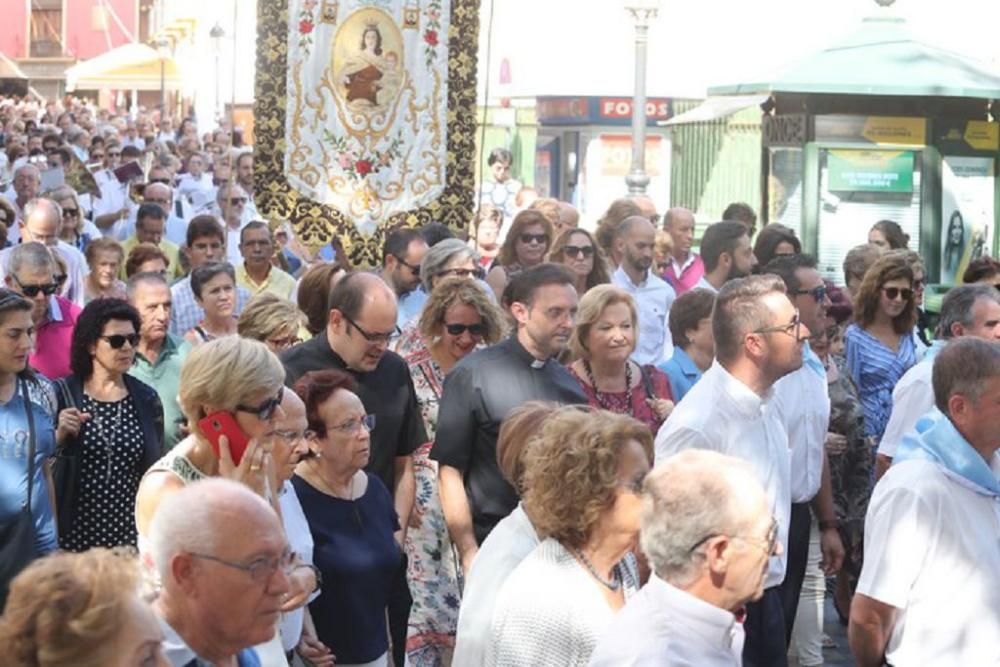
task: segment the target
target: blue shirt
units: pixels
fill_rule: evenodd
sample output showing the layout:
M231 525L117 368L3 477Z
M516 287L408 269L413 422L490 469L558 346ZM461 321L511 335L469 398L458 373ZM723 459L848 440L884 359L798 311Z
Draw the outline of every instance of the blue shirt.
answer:
M660 364L658 368L668 375L674 402L679 402L684 396L698 381L702 377L702 372L684 350L676 346L670 359Z
M36 375L38 382L28 382L28 391L36 437L36 447L31 505L32 514L35 520L36 548L39 554L46 554L58 548L52 509L50 505L43 468L44 463L55 451L56 402L51 384L42 375ZM29 429L26 410L22 396L22 379L18 378L14 395L6 404L0 405L0 523L6 525L18 515L26 499L29 443Z
M400 329L409 321L419 316L428 297L422 286L410 292L409 292L398 298L397 325Z
M894 352L875 337L855 324L848 326L845 336L845 350L848 369L857 387L864 412L866 436L874 438L876 442L880 441L891 416L892 406L892 391L905 372L916 362L913 336L907 334L900 337L898 349Z

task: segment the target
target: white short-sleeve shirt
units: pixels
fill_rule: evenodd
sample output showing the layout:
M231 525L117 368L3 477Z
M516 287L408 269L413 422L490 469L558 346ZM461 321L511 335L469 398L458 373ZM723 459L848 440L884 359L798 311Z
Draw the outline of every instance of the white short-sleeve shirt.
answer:
M830 407L827 378L805 363L801 368L779 379L774 386L775 399L772 404L778 411L787 430L790 448L790 460L791 502L804 503L814 499L820 486L825 455L825 440L829 425Z
M878 453L893 458L903 437L912 431L917 421L934 407L934 395L932 383L933 361L926 358L912 367L901 377L892 393L893 402L891 415L878 449Z

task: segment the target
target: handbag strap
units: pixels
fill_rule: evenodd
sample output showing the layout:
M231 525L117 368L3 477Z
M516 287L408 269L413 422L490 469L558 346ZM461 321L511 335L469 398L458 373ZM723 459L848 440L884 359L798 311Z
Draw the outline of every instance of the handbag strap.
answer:
M22 398L24 402L28 425L29 437L28 473L27 484L27 498L25 507L30 514L33 488L34 472L36 448L36 435L31 404L27 386L27 380L20 377L16 379L21 385L21 390Z
M77 408L76 403L65 379L57 379L55 384L61 396L63 402L67 408Z
M652 379L645 366L640 365L640 370L641 380L648 398L652 400L657 400L657 396L655 390Z

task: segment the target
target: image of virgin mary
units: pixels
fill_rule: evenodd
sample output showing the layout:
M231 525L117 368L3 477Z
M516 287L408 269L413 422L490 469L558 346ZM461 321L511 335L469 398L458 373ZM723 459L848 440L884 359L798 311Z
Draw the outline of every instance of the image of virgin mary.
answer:
M359 102L363 106L379 106L378 94L385 86L384 78L391 65L383 55L381 33L375 23L368 23L365 27L362 37L359 52L347 57L340 73L339 81L346 89L345 97L348 103Z

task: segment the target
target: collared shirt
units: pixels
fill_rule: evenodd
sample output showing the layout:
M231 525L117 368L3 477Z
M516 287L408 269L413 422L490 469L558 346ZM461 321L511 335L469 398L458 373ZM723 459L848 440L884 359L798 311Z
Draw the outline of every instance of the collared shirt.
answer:
M408 365L401 357L390 351L385 351L374 371L358 372L348 368L343 359L331 348L327 334L323 331L309 340L283 352L280 356L286 370L286 385L290 387L308 371L328 369L343 370L353 377L357 385L355 392L361 400L367 412L376 415L376 426L371 435L370 458L365 470L377 476L393 496L395 487L395 462L397 457L409 456L418 447L428 441Z
M89 268L82 252L74 246L59 239L54 248L61 258L66 262L67 274L67 281L63 288L65 297L70 301L78 306L84 306L85 283ZM11 246L0 251L0 280L6 276L12 250ZM13 246L21 243L20 228L16 225L11 228L16 231L12 241L10 234L8 238Z
M313 564L314 542L309 525L291 480L285 480L279 494L279 502L283 526L291 549L304 563ZM287 652L295 648L301 638L305 606L282 613L279 629L283 649ZM318 589L310 595L308 602L315 600L322 591Z
M742 652L745 635L742 626L731 612L712 605L670 584L653 574L647 583L616 616L602 636L590 660L589 667L739 667L742 663Z
M109 177L100 184L101 196L93 202L93 213L95 218L122 210L123 208L129 210L126 216L117 218L114 222L102 230L105 236L123 242L129 235L133 225L138 206L130 197L128 184L121 184L111 171L107 171Z
M788 434L778 412L770 407L774 390L769 390L762 398L730 374L720 363L716 360L702 378L678 404L658 433L655 442L656 463L674 454L689 449L703 449L716 451L745 460L753 467L770 499L773 514L778 524L778 538L783 546L787 543L791 507L790 492L790 459ZM778 585L784 580L787 549L771 559L765 579L766 589Z
M932 383L933 360L944 341L935 341L923 359L908 370L899 380L892 392L892 408L891 415L878 449L878 453L888 457L894 457L897 449L904 437L911 432L918 419L934 408L934 393Z
M675 403L680 401L698 381L702 376L702 372L687 353L679 347L675 347L673 354L670 359L660 364L658 368L666 373L670 382L673 398Z
M788 434L790 446L791 497L792 503L803 503L812 500L819 490L825 454L825 441L830 419L830 403L826 369L806 343L803 347L804 362L802 367L778 380L774 385L774 408L778 410Z
M519 343L516 334L493 346L473 352L459 362L446 377L438 414L438 425L431 458L463 472L477 542L481 544L499 520L508 515L517 504L517 494L501 475L496 460L496 443L501 422L511 410L527 401L546 400L564 404L587 404L587 398L572 375L554 359L538 360Z
M631 358L640 365L650 364L656 365L672 354L672 344L667 320L670 308L676 297L674 289L666 282L647 270L645 279L638 285L634 284L621 265L611 278L614 284L630 293L637 303L639 324L638 341Z
M161 646L164 657L172 667L210 667L215 664L201 658L187 645L185 641L162 617L158 616L157 619L164 634L164 639ZM244 648L236 654L238 667L261 667L261 663L256 652L253 648Z
M171 277L170 280L174 278L179 278L184 274L180 262L179 251L179 247L165 237L163 237L157 247L166 255L168 262L168 271ZM124 256L127 259L132 251L139 243L137 236L133 235L121 243ZM123 280L127 279L125 268L125 262L123 262L119 276Z
M714 294L717 294L719 290L710 283L703 274L699 280L694 287L702 289L706 289L710 291Z
M680 264L672 255L664 277L675 290L678 296L695 287L703 276L705 271L703 262L699 255L689 251L688 255L684 262Z
M270 266L268 274L261 283L256 283L246 270L245 264L241 263L235 269L238 284L255 296L263 292L269 292L284 299L291 299L296 286L296 281L291 275L276 267Z
M173 448L183 437L179 428L186 420L178 402L180 371L192 346L181 338L167 334L156 362L151 364L140 352L136 352L134 364L128 373L155 389L160 398L164 414L164 451Z
M407 323L419 316L428 297L422 286L420 286L398 298L397 303L397 326L401 329ZM493 292L490 289L488 293Z
M204 311L195 299L190 281L190 274L174 283L171 287L172 303L170 333L178 336L182 336L204 318ZM239 315L251 297L250 292L237 284L236 289L236 303L235 314Z
M29 357L29 362L32 367L50 379L60 379L71 374L70 361L70 351L72 336L81 309L63 297L53 296L49 298L49 309L45 321L37 326L34 350Z

